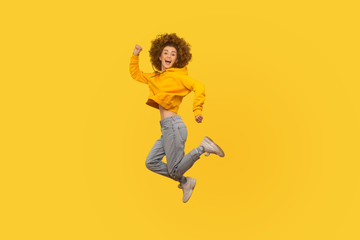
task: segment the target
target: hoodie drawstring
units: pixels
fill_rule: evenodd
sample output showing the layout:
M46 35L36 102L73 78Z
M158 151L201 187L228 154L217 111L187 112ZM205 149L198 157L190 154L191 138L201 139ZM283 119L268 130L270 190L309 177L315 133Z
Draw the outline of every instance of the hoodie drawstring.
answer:
M153 77L157 76L165 72L166 72L166 70L162 72L160 72L160 73L150 77L150 78ZM152 67L155 73L156 72L157 72L154 68L153 64Z

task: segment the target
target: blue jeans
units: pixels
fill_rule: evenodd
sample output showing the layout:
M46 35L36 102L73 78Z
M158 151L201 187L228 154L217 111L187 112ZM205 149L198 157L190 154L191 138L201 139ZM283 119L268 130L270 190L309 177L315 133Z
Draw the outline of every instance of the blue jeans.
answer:
M177 181L180 180L183 175L200 157L196 149L191 150L186 156L184 150L187 137L187 130L186 126L179 115L174 116L168 117L161 120L160 123L162 135L155 143L149 153L146 159L146 167L150 170L154 172L170 178ZM167 163L162 162L162 158L166 155Z

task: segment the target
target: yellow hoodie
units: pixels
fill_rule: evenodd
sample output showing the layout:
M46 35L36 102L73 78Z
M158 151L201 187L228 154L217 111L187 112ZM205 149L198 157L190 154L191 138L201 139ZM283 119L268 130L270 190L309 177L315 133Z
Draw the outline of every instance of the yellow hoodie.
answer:
M143 83L148 84L150 93L146 104L155 108L159 108L159 104L168 110L177 113L183 98L193 90L195 94L193 105L193 111L195 116L196 116L202 113L203 106L205 99L205 88L203 84L196 80L188 76L188 72L186 67L182 68L169 68L163 72L145 73L139 70L139 56L132 54L130 61L130 73L133 79Z

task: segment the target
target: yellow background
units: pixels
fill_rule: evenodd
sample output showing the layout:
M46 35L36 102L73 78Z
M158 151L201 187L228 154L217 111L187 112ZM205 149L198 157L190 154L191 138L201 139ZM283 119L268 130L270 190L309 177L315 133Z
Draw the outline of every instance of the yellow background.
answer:
M1 95L0 239L245 239L249 240L316 239L360 239L359 138L360 134L359 85L359 7L355 1L246 1L185 1L3 1L0 8L1 32ZM188 67L190 76L205 84L207 97L204 107L202 124L196 124L192 111L193 92L184 100L179 112L188 128L187 152L197 146L205 135L210 136L225 150L226 157L202 157L186 174L197 179L197 185L189 203L182 203L182 193L175 182L147 170L144 163L149 150L160 135L160 112L145 105L148 94L147 86L131 79L128 69L130 57L136 43L144 47L140 59L141 71L152 72L148 53L151 41L157 34L175 32L191 44L193 57Z

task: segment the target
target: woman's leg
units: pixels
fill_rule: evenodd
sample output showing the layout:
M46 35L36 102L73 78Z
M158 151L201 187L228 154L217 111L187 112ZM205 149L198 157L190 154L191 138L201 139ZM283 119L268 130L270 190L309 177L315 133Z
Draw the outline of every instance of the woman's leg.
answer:
M154 172L170 178L171 178L169 174L167 164L165 164L162 160L165 155L165 152L162 141L163 136L161 136L155 143L147 156L145 164L148 169Z
M186 126L179 115L166 118L160 121L161 126L161 130L163 134L163 144L167 160L167 165L170 177L175 180L179 181L185 172L192 167L192 166L200 157L198 151L194 149L185 155L184 148L185 150L185 143L187 139L187 130Z

